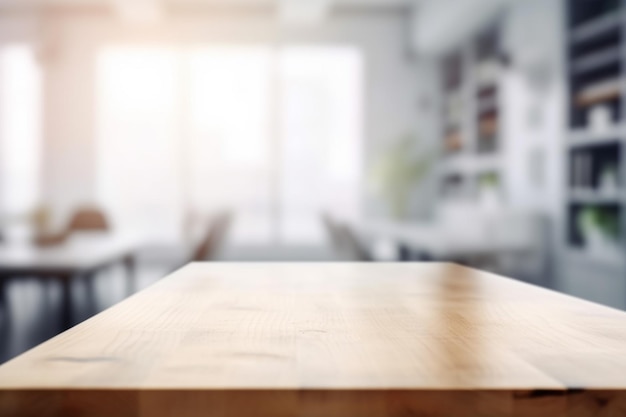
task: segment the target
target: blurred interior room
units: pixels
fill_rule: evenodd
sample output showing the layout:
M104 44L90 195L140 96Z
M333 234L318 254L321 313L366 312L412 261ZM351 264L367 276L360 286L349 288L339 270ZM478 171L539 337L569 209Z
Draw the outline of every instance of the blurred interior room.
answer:
M621 309L626 308L626 172L624 112L624 3L616 0L0 0L0 363L7 360L107 308L191 261L334 262L452 261Z

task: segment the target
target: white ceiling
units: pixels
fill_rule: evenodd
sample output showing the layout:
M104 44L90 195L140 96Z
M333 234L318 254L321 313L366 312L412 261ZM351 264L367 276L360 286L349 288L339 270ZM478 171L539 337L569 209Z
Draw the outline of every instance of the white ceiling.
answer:
M7 8L18 8L27 6L30 7L42 5L45 6L97 6L110 4L112 0L0 0L0 7ZM188 6L232 6L236 7L247 6L253 7L264 6L269 6L277 3L279 0L158 0L165 4ZM367 7L398 7L407 6L416 2L427 1L425 0L333 0L333 4ZM134 0L125 0L129 2Z
M414 16L413 42L416 50L424 54L439 54L444 53L460 43L493 18L505 7L517 0L439 0L435 1L425 1Z

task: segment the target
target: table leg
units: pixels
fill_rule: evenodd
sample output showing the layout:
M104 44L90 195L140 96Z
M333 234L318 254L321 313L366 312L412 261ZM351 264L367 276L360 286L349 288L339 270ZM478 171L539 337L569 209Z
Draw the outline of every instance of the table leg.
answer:
M136 270L136 262L134 254L130 254L125 256L123 260L124 265L126 269L127 275L127 295L129 296L135 293L138 289L138 284L137 279L138 281Z
M95 282L98 275L98 271L94 270L85 272L84 278L86 286L87 294L87 300L89 304L90 313L89 314L93 315L98 313L97 298L96 290L95 286Z
M9 298L7 295L7 279L0 278L0 315L4 316L0 322L1 325L0 328L7 328L10 323L9 319L9 315L11 311L9 304Z
M59 275L59 279L62 287L61 308L61 324L63 329L65 330L69 329L72 325L72 305L73 301L72 296L72 275L70 274Z
M4 309L4 310L8 311L8 305L7 288L6 279L2 278L0 278L0 309Z

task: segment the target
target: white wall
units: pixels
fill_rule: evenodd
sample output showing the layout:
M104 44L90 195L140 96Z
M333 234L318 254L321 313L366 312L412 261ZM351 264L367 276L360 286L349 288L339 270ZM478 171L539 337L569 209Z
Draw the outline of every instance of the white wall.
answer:
M44 202L51 205L56 212L61 214L77 204L94 202L96 181L95 144L96 131L95 62L98 50L102 45L126 43L168 43L172 45L185 45L209 43L249 43L272 42L354 44L362 49L366 63L365 110L365 166L382 143L392 140L414 128L416 107L415 89L416 78L406 50L406 19L400 12L387 11L377 14L365 13L344 14L330 19L320 27L279 29L271 16L175 17L155 27L131 27L112 18L95 16L63 14L52 15L34 24L35 30L29 31L39 37L45 71L44 87L45 91L43 191ZM4 31L0 30L0 37L14 36L12 31Z
M564 63L563 1L558 0L527 0L510 4L505 20L504 47L509 51L512 64L504 79L504 104L506 111L504 130L506 141L506 179L509 203L514 207L531 210L545 214L547 220L544 231L548 243L544 249L547 262L548 285L556 285L560 269L558 252L563 240L564 156L563 145L566 124L565 105L566 81Z
M1 16L0 14L0 43L24 42L29 41L34 42L38 36L40 24L40 20L33 16L27 15L13 15Z
M563 54L562 2L555 0L528 0L512 4L505 20L504 42L512 63L504 78L504 107L507 113L503 132L507 147L505 164L508 173L509 201L516 207L536 209L549 213L556 218L561 210L563 140L565 129L564 99L565 85ZM544 163L534 167L531 158L541 155Z
M464 42L485 24L489 22L508 3L514 0L438 0L418 2L412 15L412 35L411 43L419 55L436 56L446 52ZM518 2L522 3L526 0Z

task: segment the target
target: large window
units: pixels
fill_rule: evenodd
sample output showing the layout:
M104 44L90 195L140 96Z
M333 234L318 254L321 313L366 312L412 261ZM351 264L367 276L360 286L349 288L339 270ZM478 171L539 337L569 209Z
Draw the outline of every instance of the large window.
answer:
M189 165L191 172L188 178L191 184L190 197L193 209L209 211L222 208L234 208L236 215L232 236L235 241L250 244L267 242L272 237L271 211L272 207L271 180L273 162L271 145L272 123L271 73L273 64L271 50L266 47L221 47L216 46L195 49L188 52L187 63L189 72L188 85L190 98L188 123L190 127Z
M117 228L137 231L157 241L176 238L181 227L182 206L180 182L181 160L179 154L181 132L179 126L180 111L177 55L171 50L156 48L112 48L103 53L99 60L98 73L99 120L98 161L98 192L101 202L112 214Z
M36 61L33 49L29 45L15 44L0 47L0 205L4 219L10 223L22 218L37 206L39 196L39 171L41 139L40 127L41 85L40 69Z
M279 235L281 241L296 243L323 239L323 231L320 226L319 215L321 211L328 210L348 218L358 213L360 202L361 146L361 91L362 79L360 55L356 49L343 47L290 47L284 49L280 56L280 68L281 96L280 103L281 141L279 209Z
M359 203L361 148L362 63L359 51L351 47L276 47L258 46L210 46L187 49L110 47L103 51L99 60L99 89L100 197L126 227L138 227L152 237L175 238L179 236L185 213L233 209L236 219L232 237L237 244L253 244L275 242L317 244L324 238L318 215L325 209L341 210L347 215L356 214Z

